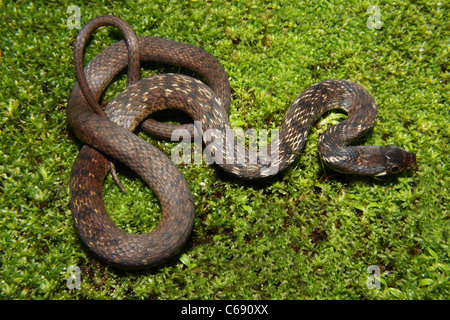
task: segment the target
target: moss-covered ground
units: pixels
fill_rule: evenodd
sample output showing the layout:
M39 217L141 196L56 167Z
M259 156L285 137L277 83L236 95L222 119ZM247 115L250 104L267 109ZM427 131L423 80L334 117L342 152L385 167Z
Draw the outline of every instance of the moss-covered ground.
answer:
M449 151L450 147L448 2L444 1L266 1L257 0L233 1L97 1L0 1L0 143L0 299L449 299L449 229ZM305 148L294 164L283 174L265 182L246 182L223 173L213 166L195 164L178 166L190 185L196 206L195 227L189 242L177 256L161 266L138 272L122 271L102 263L85 248L74 229L69 204L68 180L79 146L67 126L65 116L66 103L75 78L72 62L72 46L78 30L68 28L74 12L66 10L72 4L80 6L80 25L99 15L114 14L126 20L140 36L156 36L192 44L207 50L217 57L229 75L232 89L231 123L234 127L271 129L279 126L285 111L298 94L313 83L330 78L349 79L362 85L374 96L379 109L377 122L372 131L358 142L365 144L398 145L417 154L418 167L394 177L377 179L339 174L324 167L317 152L317 137L329 126L346 117L340 113L332 113L317 122L311 131ZM105 182L106 204L117 225L131 232L148 232L160 220L160 207L152 191L132 173L121 167L119 172L128 194L123 194L109 176ZM86 53L86 60L122 36L112 28L103 28L97 32ZM176 143L151 138L140 132L141 136L169 154ZM71 266L77 266L81 277L80 288L67 287ZM126 85L122 76L109 88L104 100L114 97ZM381 23L376 25L377 11L367 11L370 5L378 5ZM377 283L368 269L379 270L379 286L373 287Z

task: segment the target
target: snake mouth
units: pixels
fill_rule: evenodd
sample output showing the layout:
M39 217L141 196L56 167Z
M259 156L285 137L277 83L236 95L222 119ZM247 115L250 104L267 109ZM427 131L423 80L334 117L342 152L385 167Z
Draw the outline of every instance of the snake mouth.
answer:
M374 177L379 177L387 175L388 171L384 171L380 173L374 175Z

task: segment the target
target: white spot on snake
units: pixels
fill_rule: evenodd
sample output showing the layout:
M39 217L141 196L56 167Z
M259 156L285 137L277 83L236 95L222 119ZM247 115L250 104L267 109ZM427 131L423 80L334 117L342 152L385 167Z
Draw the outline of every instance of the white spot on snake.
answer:
M210 91L209 93L205 88L201 87L199 87L199 90L202 95L204 95L210 99L211 97Z
M334 163L340 161L346 161L348 160L348 156L331 156L329 157L323 157L323 160L326 162Z
M192 90L188 88L186 89L179 89L180 91L187 95L187 94L192 92ZM189 98L189 99L193 100L190 98Z

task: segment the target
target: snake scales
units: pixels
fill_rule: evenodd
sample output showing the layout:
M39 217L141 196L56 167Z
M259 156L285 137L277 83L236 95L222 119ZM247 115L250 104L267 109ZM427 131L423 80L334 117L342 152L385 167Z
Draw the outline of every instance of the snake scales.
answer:
M72 89L67 108L67 122L76 135L84 144L72 168L70 183L71 205L75 226L84 243L101 258L116 266L138 268L157 264L174 255L189 237L194 221L194 202L185 179L165 154L132 133L140 125L147 131L169 139L176 126L157 122L147 118L155 111L178 108L200 123L203 131L210 129L212 139L204 141L216 163L227 172L250 179L272 175L285 169L303 149L311 124L327 110L339 108L349 113L347 119L326 130L319 139L319 150L323 161L336 170L353 174L380 175L395 173L413 166L416 160L415 155L394 146L349 146L350 142L371 128L376 118L376 106L369 94L359 85L345 80L327 80L307 88L292 104L285 115L278 134L269 145L256 154L256 163L249 161L250 152L238 144L230 150L222 140L230 126L227 113L230 102L230 88L227 75L218 60L205 51L193 46L153 37L135 37L133 30L121 19L110 15L92 19L80 32L74 46L74 61L78 81ZM145 234L129 234L119 229L108 215L103 198L102 187L104 178L111 169L110 159L117 160L132 169L152 188L159 200L162 210L162 220L155 229ZM82 55L86 42L93 30L104 25L116 26L124 33L126 42L122 41L115 43L98 55L83 69ZM208 85L188 76L176 74L162 74L139 80L140 61L159 62L192 70L204 78ZM128 87L109 103L104 110L97 104L108 83L128 65ZM182 125L192 134L195 129L192 125ZM233 161L240 157L246 161ZM276 149L276 157L271 156Z

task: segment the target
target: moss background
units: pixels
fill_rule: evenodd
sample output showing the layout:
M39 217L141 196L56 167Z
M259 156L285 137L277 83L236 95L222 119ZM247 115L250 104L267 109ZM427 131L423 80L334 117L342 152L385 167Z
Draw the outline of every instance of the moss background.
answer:
M243 1L110 1L0 1L0 59L2 70L0 81L0 299L445 299L449 297L449 114L449 55L448 2L435 0L401 1ZM234 127L277 128L288 106L308 85L330 78L348 79L363 85L377 100L379 115L375 128L360 142L366 144L395 144L417 153L419 168L391 178L375 179L341 175L322 167L317 150L318 136L329 126L343 119L343 114L334 113L318 121L312 130L303 153L285 173L267 182L248 182L233 178L206 164L178 166L190 185L196 204L195 227L189 242L180 254L160 267L138 272L121 271L99 262L82 244L74 228L69 207L68 178L79 147L66 125L65 110L68 96L75 81L72 59L72 46L78 30L68 28L67 22L73 12L66 10L72 4L80 7L81 25L98 15L113 14L122 17L133 27L137 35L158 36L203 47L219 59L229 75L232 88L231 122ZM161 212L157 200L150 189L124 167L120 172L128 194L124 196L109 177L105 183L106 202L114 221L129 232L146 232L157 224ZM113 28L103 28L97 32L87 51L86 61L111 43L122 38ZM368 289L369 266L378 266L380 273L380 289ZM78 266L81 278L80 288L67 288L70 266ZM375 16L367 8L373 4L380 8L381 29L370 29L366 22ZM169 154L175 143L154 139L138 134ZM105 100L117 94L126 84L122 76L109 88Z

